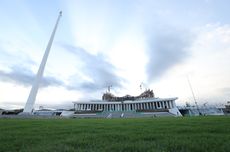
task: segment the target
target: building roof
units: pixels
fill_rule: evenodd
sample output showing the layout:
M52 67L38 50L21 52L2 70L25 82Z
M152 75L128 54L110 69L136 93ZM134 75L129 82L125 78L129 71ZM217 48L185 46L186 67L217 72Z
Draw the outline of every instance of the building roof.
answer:
M102 100L98 100L86 101L75 101L72 103L77 104L121 104L122 102L125 103L136 103L151 102L165 101L172 100L176 100L179 98L175 97L173 98L148 98L136 100L133 101L129 100L123 101L117 102L119 101L114 102Z

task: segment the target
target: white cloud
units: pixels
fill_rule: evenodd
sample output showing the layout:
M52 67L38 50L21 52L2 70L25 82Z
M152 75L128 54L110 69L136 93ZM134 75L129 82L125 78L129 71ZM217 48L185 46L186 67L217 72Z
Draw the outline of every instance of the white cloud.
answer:
M225 18L225 22L228 22L228 16L218 16L221 6L226 4L222 3L215 9L214 3L212 9L204 7L204 1L197 7L198 2L184 2L178 1L174 2L138 1L76 1L60 2L63 8L63 16L52 47L45 71L44 76L58 77L66 86L60 87L51 87L40 90L37 103L47 104L70 103L66 100L75 100L90 97L99 97L102 92L98 91L92 93L88 96L79 91L73 91L63 88L70 84L79 86L79 78L88 82L93 81L99 81L96 83L101 83L102 76L97 72L97 76L93 77L95 70L87 73L83 73L83 66L92 68L97 65L98 61L92 66L85 66L85 62L79 60L74 56L58 45L61 43L67 43L74 46L84 48L94 61L96 57L114 68L112 74L126 81L119 84L125 86L123 89L119 88L112 90L120 95L129 94L136 94L140 93L139 86L142 81L150 88L154 89L156 96L162 97L175 96L179 96L179 101L182 105L185 101L192 101L191 94L186 77L189 74L194 90L199 102L206 100L214 100L224 102L229 99L227 90L230 83L229 79L230 75L228 68L230 64L230 28L229 24L222 25L221 21ZM4 2L4 5L0 6L0 16L3 22L0 26L0 50L1 54L0 59L0 71L7 73L12 72L12 66L19 65L25 67L34 73L36 73L56 18L52 15L56 9L57 4L51 6L47 5L43 13L43 6L36 7L35 2L26 1L15 4ZM155 38L165 32L166 30L176 32L168 41L162 41L161 46L168 48L167 44L175 45L171 49L175 55L167 65L164 59L151 68L163 70L158 80L152 83L147 83L146 66L149 59L154 60L155 54L163 52L154 52L151 54L147 54L149 47L149 42L147 42L147 34ZM26 100L29 92L29 87L20 86L15 83L10 83L1 81L0 91L4 93L0 96L0 100L6 102L14 101L20 104ZM192 44L186 45L186 51L182 45L188 37L179 37L183 34L188 34L187 31L191 31L195 33L192 37ZM211 24L217 17L222 19L216 24L203 25L209 21ZM164 58L171 55L166 51L159 55ZM153 46L160 42L152 40ZM105 71L102 65L99 70ZM184 60L178 60L179 55ZM185 57L179 53L186 53ZM210 16L214 16L214 19L210 19ZM178 52L178 48L184 50ZM165 68L159 66L165 64ZM177 32L179 28L182 32ZM46 103L49 99L50 103Z
M228 25L210 25L202 27L195 30L197 36L193 44L190 49L191 56L185 62L174 67L170 69L165 75L160 78L162 79L153 85L157 90L161 96L170 95L177 95L179 98L179 103L183 104L187 101L193 102L191 91L190 91L187 79L186 77L189 76L192 84L195 95L199 103L211 102L212 103L223 103L230 99L228 95L221 90L221 88L227 88L230 84L230 73L229 69L230 61L230 46L227 44L230 44L230 32L229 34L230 26Z

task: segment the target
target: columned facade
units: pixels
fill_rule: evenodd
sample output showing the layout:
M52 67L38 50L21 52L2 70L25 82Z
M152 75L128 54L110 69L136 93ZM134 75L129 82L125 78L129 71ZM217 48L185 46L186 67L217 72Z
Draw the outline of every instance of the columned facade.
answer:
M164 99L156 98L151 98L153 99L143 100L128 101L116 102L97 101L83 102L74 102L74 107L75 111L127 111L146 110L150 110L167 109L171 109L176 107L175 100L178 98L168 98Z

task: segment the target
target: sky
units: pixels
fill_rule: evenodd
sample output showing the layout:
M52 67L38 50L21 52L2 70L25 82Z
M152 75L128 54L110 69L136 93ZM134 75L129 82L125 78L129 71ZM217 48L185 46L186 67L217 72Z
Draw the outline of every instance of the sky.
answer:
M84 101L96 99L101 99L102 94L111 86L111 93L120 96L128 94L133 95L138 95L146 89L152 89L157 97L163 98L172 97L178 97L177 105L185 105L186 102L194 104L192 93L188 81L190 81L197 102L201 105L205 103L218 105L223 104L230 100L230 24L229 11L230 1L226 0L126 0L38 0L0 0L0 108L10 109L15 108L23 108L26 102L41 60L60 10L63 12L54 40L46 66L41 84L37 96L35 107L43 106L48 107L73 107L72 101Z

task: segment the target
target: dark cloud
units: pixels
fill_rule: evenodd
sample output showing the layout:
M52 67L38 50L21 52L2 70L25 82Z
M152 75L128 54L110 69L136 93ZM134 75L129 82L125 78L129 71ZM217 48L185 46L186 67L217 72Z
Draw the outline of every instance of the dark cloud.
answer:
M181 62L189 56L188 50L192 42L192 36L190 32L188 31L178 30L171 28L159 28L157 32L150 32L147 34L148 39L147 42L149 46L149 51L148 49L147 54L149 59L148 64L146 70L148 78L148 81L152 81L155 80L164 74L164 73L175 65Z
M35 74L33 72L26 68L21 66L14 66L10 69L12 70L9 72L1 71L0 69L0 78L2 81L11 82L26 86L31 86L35 78ZM63 83L55 78L51 77L47 76L49 77L43 77L42 81L40 85L41 87L54 86L58 86L63 85Z
M78 72L83 74L90 78L90 80L84 80L78 76L80 75L78 74L74 75L72 79L71 86L68 86L69 89L77 89L77 90L81 89L81 91L98 91L104 89L108 86L112 85L114 87L122 87L122 85L123 79L115 74L116 69L112 64L107 61L105 56L102 54L93 55L89 53L85 50L84 49L65 44L65 45L62 44L61 46L71 53L75 55L76 59L82 61L83 65L82 67L76 67L79 68Z

